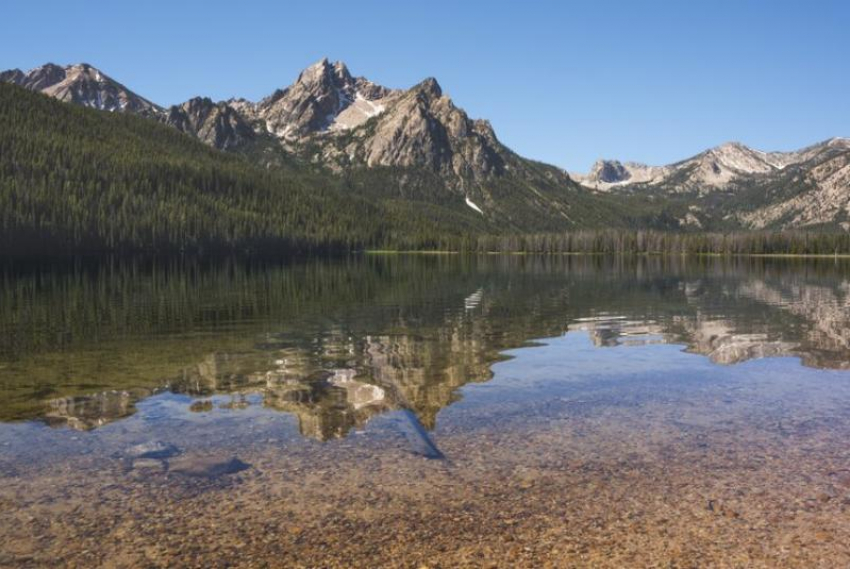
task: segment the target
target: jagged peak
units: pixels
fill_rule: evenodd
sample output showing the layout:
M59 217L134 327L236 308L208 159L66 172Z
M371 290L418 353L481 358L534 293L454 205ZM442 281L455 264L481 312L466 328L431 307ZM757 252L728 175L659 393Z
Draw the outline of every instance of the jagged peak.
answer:
M296 80L296 83L314 83L320 81L325 77L328 76L331 68L328 60L326 57L309 66L301 72Z
M89 76L94 76L100 80L113 80L97 67L87 62L81 62L64 65L49 62L34 68L25 73L28 77L37 74L51 74L57 76L67 77L68 74L79 73Z
M0 72L0 82L5 82L12 83L18 85L26 78L25 74L22 70L18 68L14 68Z
M65 80L67 76L67 68L53 63L49 62L41 66L29 70L21 80L21 84L25 84L26 87L36 90L40 90Z
M616 165L622 165L621 161L616 159L599 158L593 163L593 167L601 167L607 164Z
M254 105L254 102L243 97L232 97L224 101L230 105Z
M49 62L42 65L31 69L24 75L27 77L33 77L37 76L52 77L53 81L57 83L66 79L76 77L82 75L87 78L91 78L100 82L111 82L117 84L119 83L113 79L97 67L87 62L82 62L64 65Z
M443 94L442 89L437 80L433 77L428 77L413 87L411 91L418 93L422 93L435 98L440 98Z
M333 68L337 76L342 76L346 77L351 78L350 72L347 66L344 62L338 60L333 64Z
M62 71L66 70L69 66L64 66L56 64L52 62L48 62L40 66L37 66L27 71L27 75L28 74L40 71L58 70L62 70Z
M690 159L693 160L703 161L707 160L713 163L723 163L735 168L744 167L744 169L748 169L743 163L738 165L737 161L752 162L763 162L767 164L764 157L765 153L751 148L737 141L729 141L714 147L710 148Z
M619 160L599 159L593 165L589 176L599 181L607 183L617 183L622 182L631 178L631 173Z
M299 75L295 83L308 84L334 84L337 86L344 86L353 82L353 78L350 73L346 65L341 61L336 61L332 65L327 57L323 57L321 60L303 70Z
M753 152L753 150L739 141L727 141L714 148L710 149L710 151L716 151L714 150L724 151Z
M217 104L210 98L206 96L196 96L189 99L180 105L180 106L184 107L204 104L202 105L211 106Z

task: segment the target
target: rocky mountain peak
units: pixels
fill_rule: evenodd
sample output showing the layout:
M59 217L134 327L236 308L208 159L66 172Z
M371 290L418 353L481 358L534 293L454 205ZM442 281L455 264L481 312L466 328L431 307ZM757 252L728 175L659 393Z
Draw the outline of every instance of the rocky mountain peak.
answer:
M52 63L48 63L24 73L19 70L13 70L0 74L0 81L13 82L32 91L37 91L61 100L101 110L134 112L140 114L154 115L161 112L161 108L131 91L90 64L82 63L63 67Z
M50 62L43 66L33 69L26 74L24 81L20 84L31 90L43 90L57 84L66 79L67 74L66 69Z
M391 90L374 84L362 78L354 78L343 62L331 63L325 58L302 71L291 86L278 91L270 97L260 102L257 108L259 117L265 121L269 131L285 141L294 141L315 133L352 128L384 110L383 105L376 102L390 94Z
M586 187L605 191L619 187L635 184L651 183L663 175L666 168L650 166L636 162L629 162L623 163L618 160L600 159L595 162L587 174L571 174L572 177Z
M769 160L765 153L758 152L738 142L727 142L717 147L710 149L699 155L692 160L694 167L691 177L692 185L704 188L720 188L742 175L764 174L776 170L777 166Z
M0 73L0 81L13 83L34 91L39 91L56 84L65 79L67 69L52 63L48 63L44 65L33 69L25 73L18 69L13 69Z
M179 105L172 106L164 117L163 122L185 133L189 134L214 147L225 150L234 149L244 142L254 137L255 133L238 111L225 102L214 102L206 97L195 97Z
M362 156L366 166L398 166L407 167L424 166L462 185L462 180L479 180L504 173L508 152L498 141L488 121L472 121L463 110L456 107L449 97L445 96L436 79L428 78L406 91L389 97L388 109L376 121L373 133L368 139L356 143L349 153L355 156Z
M716 147L715 150L718 150L726 152L738 151L747 152L752 150L738 141L727 141Z
M346 65L340 61L331 64L327 58L323 59L307 68L300 73L295 83L311 88L337 88L344 89L353 85L354 81Z
M597 181L607 183L618 183L623 182L631 178L631 174L627 168L620 162L616 160L606 160L602 159L595 162L590 171L589 177Z
M432 99L439 99L444 95L441 87L436 79L432 77L429 77L422 81L411 89L411 92L418 93Z
M10 83L20 85L25 78L25 74L19 69L16 68L0 72L0 82L5 83Z

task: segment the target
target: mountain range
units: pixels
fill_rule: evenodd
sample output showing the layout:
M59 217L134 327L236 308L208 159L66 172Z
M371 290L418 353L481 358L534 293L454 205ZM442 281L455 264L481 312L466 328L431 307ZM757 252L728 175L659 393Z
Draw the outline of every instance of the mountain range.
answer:
M259 168L287 172L313 172L339 180L344 191L372 202L387 203L422 217L451 218L471 232L521 233L609 227L723 231L730 230L805 228L848 231L850 227L850 140L838 137L794 152L761 152L737 143L728 143L666 167L601 159L588 174L569 174L562 169L521 157L501 143L489 122L471 118L447 96L433 77L406 89L389 88L351 74L345 64L324 59L303 70L293 83L256 102L237 98L218 102L202 96L169 107L159 106L89 64L45 65L26 72L16 69L0 73L0 80L70 103L95 110L135 115L167 125L217 150L242 156Z
M682 224L696 227L726 225L754 229L811 227L837 225L846 231L850 228L847 217L850 210L850 138L833 138L797 151L785 152L763 152L735 142L726 143L674 164L659 166L613 160L598 160L588 174L572 176L583 185L596 191L617 194L643 195L651 198L666 197L689 205Z
M0 80L49 95L60 100L100 110L129 112L155 118L218 149L231 150L256 139L273 138L286 151L337 170L353 165L407 167L424 167L453 178L458 182L502 175L512 160L511 153L499 143L489 122L471 119L446 96L435 79L429 78L407 90L389 89L361 77L353 77L343 62L332 63L324 59L302 71L292 85L278 90L256 103L241 99L216 102L202 96L167 108L156 105L89 64L81 64L62 67L50 63L25 73L17 69L0 73Z

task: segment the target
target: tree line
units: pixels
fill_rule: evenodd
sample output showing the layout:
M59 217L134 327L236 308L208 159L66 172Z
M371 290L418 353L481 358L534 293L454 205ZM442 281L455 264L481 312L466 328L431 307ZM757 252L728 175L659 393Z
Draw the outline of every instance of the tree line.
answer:
M802 231L766 231L711 233L690 233L647 230L612 230L586 230L558 233L524 235L484 236L476 238L474 250L478 252L553 253L632 254L720 255L850 255L850 234Z

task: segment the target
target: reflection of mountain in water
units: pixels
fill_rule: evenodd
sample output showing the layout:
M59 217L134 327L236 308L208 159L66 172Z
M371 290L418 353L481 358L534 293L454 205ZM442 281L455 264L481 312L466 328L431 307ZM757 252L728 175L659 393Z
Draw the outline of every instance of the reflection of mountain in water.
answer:
M285 339L260 345L258 350L241 354L217 354L209 356L197 366L185 370L181 378L168 385L170 390L195 396L206 396L224 393L261 393L264 406L293 414L298 418L302 434L321 440L345 436L353 429L361 429L372 416L392 410L411 410L426 428L433 429L438 411L455 400L457 389L466 383L484 381L490 378L489 364L494 355L471 338L463 338L462 319L456 319L427 337L399 335L367 336L359 340L337 334L316 338L306 347L287 346Z
M785 278L771 281L754 278L713 283L703 280L687 283L680 287L689 309L661 320L633 319L637 316L604 316L577 319L568 329L587 331L597 347L642 344L650 342L682 343L689 351L707 356L714 363L730 365L758 358L782 356L800 357L804 365L817 368L850 369L850 287L845 280L831 286L798 282L792 270Z
M68 397L59 398L48 401L44 419L47 424L58 426L67 426L80 430L89 430L120 419L128 417L135 413L135 402L153 394L150 390L140 389L131 391L119 390L111 390L84 396Z
M707 356L713 362L719 364L735 364L751 359L775 356L795 355L797 344L779 341L771 341L766 334L746 334L736 333L731 323L720 320L704 320L678 321L673 325L666 325L653 322L643 322L619 318L613 318L579 322L569 327L570 330L581 330L589 333L594 345L601 347L636 345L646 345L652 343L685 343L690 351ZM686 332L672 332L684 328Z
M793 355L813 367L842 368L850 367L850 271L843 265L755 261L685 263L659 259L463 258L441 259L415 257L367 259L292 267L181 267L162 272L119 271L7 277L0 290L5 301L0 309L0 332L11 332L0 343L0 419L42 418L49 423L87 429L132 415L137 401L165 389L199 398L232 393L231 410L248 404L247 394L260 394L263 406L296 415L303 435L322 440L345 436L382 412L408 409L428 430L434 427L439 410L455 401L463 384L488 380L499 352L534 339L571 331L586 331L599 347L665 342L680 343L722 365L761 357Z

